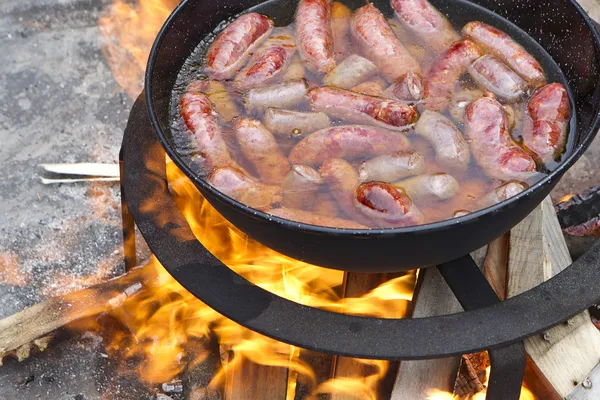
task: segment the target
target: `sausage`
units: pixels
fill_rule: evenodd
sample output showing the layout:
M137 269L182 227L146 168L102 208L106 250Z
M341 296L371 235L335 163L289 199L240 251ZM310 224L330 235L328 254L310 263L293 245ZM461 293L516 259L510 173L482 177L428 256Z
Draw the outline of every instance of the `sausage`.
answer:
M313 72L323 73L327 73L335 67L335 63L333 51L333 36L331 26L331 4L329 0L300 0L296 11L295 22L295 31L299 53L306 67Z
M455 83L457 83L461 75L466 72L469 66L482 55L478 47L471 40L462 40L452 45L446 52L446 53L434 62L427 76L430 97L427 98L424 104L426 108L438 111L443 110L447 105L454 91Z
M474 21L465 25L462 31L464 35L474 41L486 51L497 57L510 67L514 71L529 83L535 86L542 85L545 81L544 71L538 61L510 36L494 27L478 21Z
M309 102L313 109L324 112L331 116L345 120L350 122L372 124L388 129L401 131L405 131L411 124L415 123L418 118L418 114L416 106L400 102L379 97L369 96L354 92L332 87L322 87L313 89L309 93Z
M256 169L259 175L264 182L271 184L280 184L285 178L291 167L287 158L282 154L274 137L270 131L264 127L260 121L243 117L237 119L234 124L235 135L243 153Z
M344 59L349 49L350 45L349 34L352 11L344 4L336 1L331 4L331 12L332 16L331 25L333 39L334 59L337 61Z
M288 208L278 208L268 211L272 215L281 218L306 224L327 227L346 229L369 229L368 226L363 225L356 222L345 219L317 214L312 213L312 212Z
M410 176L417 175L423 172L425 167L424 157L420 154L416 152L405 151L389 155L380 156L369 160L362 163L359 168L359 178L360 182L377 181L392 182Z
M450 103L449 108L450 113L454 120L460 123L463 123L466 109L471 103L472 101L477 99L483 96L483 91L476 89L465 89L453 93L451 99Z
M471 152L478 163L488 176L501 180L525 180L536 172L535 160L525 151L514 142L508 130L508 122L505 110L500 103L490 97L483 97L474 101L467 107L464 124L467 138L470 142Z
M409 72L397 78L385 92L383 96L407 102L418 102L427 97L428 95L428 90L427 85L423 78L420 74L413 72Z
M276 81L283 76L290 64L293 56L296 51L296 47L293 33L290 29L280 28L276 28L271 36L266 42L255 54L248 63L236 76L234 80L234 85L238 90L243 90L271 83Z
M375 80L368 81L360 84L351 88L351 91L371 96L379 97L383 95L386 85L385 81L382 79L377 79Z
M403 191L381 182L371 182L361 184L356 190L355 204L358 210L366 217L370 220L372 224L379 228L391 228L418 225L425 222L424 216L413 203L410 197Z
M209 48L206 57L206 73L213 79L219 80L228 79L234 76L237 71L246 63L252 52L262 44L269 36L274 26L274 22L269 18L263 15L255 13L249 13L241 16L228 25L224 30L219 33Z
M347 161L337 158L333 158L326 161L320 168L319 172L323 180L330 188L330 192L343 212L352 219L364 225L371 226L372 221L362 214L357 208L355 202L355 191L360 184L357 171Z
M300 163L314 166L321 164L328 159L335 158L355 159L365 157L373 157L386 154L390 154L409 149L410 143L404 135L377 127L360 125L348 125L327 128L313 133L302 140L289 152L289 161L295 164Z
M493 190L488 194L479 200L478 205L480 209L486 208L515 196L523 191L527 189L527 185L521 182L515 181L511 181Z
M434 111L426 110L422 114L415 126L416 133L422 136L429 141L434 148L436 155L436 159L440 165L462 171L466 170L469 164L471 156L470 155L469 145L461 132L452 121L441 114Z
M249 90L244 97L244 103L247 112L251 114L261 114L269 107L292 108L303 102L308 91L308 84L303 78L298 80L291 80L280 84L276 84Z
M188 88L186 93L180 99L181 114L184 122L190 133L195 150L201 159L201 163L205 171L209 172L218 167L231 166L237 165L232 159L225 141L220 127L215 116L212 112L212 106L210 101L207 96L197 89L204 87L197 82L193 82Z
M544 163L558 160L565 148L567 140L570 117L570 107L568 94L565 87L561 84L557 83L553 83L545 86L540 89L532 96L527 105L527 110L528 116L525 120L525 128L522 133L524 146Z
M207 180L211 185L224 194L252 208L264 210L272 207L281 203L282 199L282 192L280 186L267 185L256 181L237 168L229 167L223 167L215 169Z
M323 82L326 85L334 86L345 89L349 89L368 79L376 73L377 73L377 66L367 59L355 54L352 54L339 64L328 74L324 77Z
M283 205L286 207L300 209L310 209L314 203L318 189L323 182L319 173L309 166L300 164L293 165L291 170L286 177L282 185L283 195Z
M276 108L268 108L263 115L263 123L274 135L285 137L302 138L315 131L329 127L331 125L331 121L327 114L320 112L304 112L280 109Z
M304 78L305 78L305 71L304 66L301 59L297 53L292 58L292 59L288 67L283 74L282 81L298 80Z
M475 61L469 66L468 71L470 75L477 84L484 89L490 91L503 100L509 102L516 102L524 95L527 88L527 83L518 75L505 65L502 61L491 55L484 55Z
M393 183L391 186L402 189L415 201L447 200L455 196L458 192L460 188L460 184L455 178L448 174L444 173L436 173L432 174L420 175Z
M235 102L221 81L213 80L203 81L197 83L197 89L205 94L213 105L214 109L224 121L229 122L240 115L240 112Z
M409 71L416 72L421 72L419 63L417 61L395 35L385 18L375 6L369 4L356 10L351 21L351 34L353 39L362 51L363 55L379 67L381 73L385 76L388 81L392 82L399 76Z
M406 29L420 39L421 43L438 53L443 53L455 42L459 40L459 36L445 16L440 12L426 0L392 0L391 3L396 15Z
M321 215L336 217L339 215L339 208L336 201L333 197L330 192L322 192L317 195L314 206L312 208L312 212Z

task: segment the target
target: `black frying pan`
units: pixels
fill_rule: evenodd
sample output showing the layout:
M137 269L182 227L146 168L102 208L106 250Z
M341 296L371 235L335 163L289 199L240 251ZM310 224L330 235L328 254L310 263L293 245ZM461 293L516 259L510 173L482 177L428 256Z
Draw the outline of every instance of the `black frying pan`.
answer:
M576 116L570 135L570 149L556 169L545 178L518 196L484 210L459 218L432 224L407 228L372 230L345 230L312 226L273 217L245 206L218 192L197 175L174 149L169 121L171 94L181 68L201 39L214 30L219 23L248 9L268 15L279 25L287 25L292 21L297 0L272 0L262 3L257 0L184 0L171 15L159 33L150 55L146 76L145 91L150 118L166 152L193 182L212 205L237 227L265 245L292 257L325 267L358 272L381 272L398 271L444 263L471 252L507 232L524 218L547 196L563 175L583 153L594 137L600 125L600 103L598 99L600 83L600 38L591 21L575 0L524 1L520 0L431 0L433 4L446 14L459 28L466 22L480 20L497 26L514 37L538 58L556 80L564 80L570 89ZM388 0L373 2L385 13L392 15ZM344 2L354 9L364 4L353 0ZM563 77L556 67L552 60L561 66Z

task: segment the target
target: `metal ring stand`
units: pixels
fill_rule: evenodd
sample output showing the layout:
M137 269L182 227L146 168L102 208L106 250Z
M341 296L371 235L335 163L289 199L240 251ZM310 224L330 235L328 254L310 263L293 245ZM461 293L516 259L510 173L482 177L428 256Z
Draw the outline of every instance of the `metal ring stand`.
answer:
M410 360L440 358L489 350L492 364L492 372L487 396L488 400L518 400L525 367L525 353L522 340L567 320L599 300L600 294L592 282L600 282L600 241L585 255L559 275L529 291L501 303L469 256L439 266L440 271L466 311L457 314L415 319L387 319L351 316L304 306L282 298L255 285L238 275L208 252L194 237L189 226L168 192L165 167L165 154L151 127L142 93L132 108L121 151L122 168L122 198L125 218L130 213L153 253L172 276L194 295L220 313L248 328L278 340L312 350L351 357L394 360ZM130 246L126 246L126 259L134 260L135 251L131 246L131 230L131 220L123 222Z

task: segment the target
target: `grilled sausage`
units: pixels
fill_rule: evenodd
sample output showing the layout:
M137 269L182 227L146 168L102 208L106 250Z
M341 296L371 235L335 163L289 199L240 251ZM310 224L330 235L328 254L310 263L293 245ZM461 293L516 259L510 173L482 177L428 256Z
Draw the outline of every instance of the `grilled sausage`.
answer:
M295 164L291 169L282 185L283 193L283 205L286 207L306 210L311 208L314 203L318 189L323 182L319 173L309 166L300 164Z
M208 98L214 107L215 110L224 121L229 122L240 115L238 107L226 88L220 81L212 80L208 80L206 81L200 81L194 84L198 91L203 92Z
M313 133L302 140L289 153L289 162L317 166L332 158L339 158L354 159L364 157L373 157L388 154L392 154L409 148L410 144L407 138L401 134L372 126L354 125L347 125L327 128Z
M386 86L386 82L382 79L378 79L369 81L360 84L351 88L351 91L370 96L378 97L383 96L384 91Z
M226 195L250 207L263 210L268 209L282 202L282 192L280 186L273 186L264 184L256 181L237 168L229 167L224 167L215 169L207 180L212 186Z
M236 76L234 80L234 86L240 90L245 90L251 88L265 85L276 81L283 76L290 64L293 56L296 51L296 47L293 33L290 29L282 28L275 28L271 36L259 50L254 55L248 63Z
M407 30L415 35L426 46L438 53L443 53L455 42L459 40L459 36L445 16L440 12L426 0L392 0L391 3L396 15Z
M387 129L403 131L407 129L409 125L415 123L418 117L416 106L383 98L364 95L362 94L332 87L321 87L309 91L309 98L310 104L315 110L327 113L328 115L351 122L373 124Z
M480 209L489 207L495 204L499 203L517 195L518 194L527 189L527 185L521 182L515 181L511 181L493 190L488 194L479 200L478 205Z
M464 124L466 136L470 142L471 152L482 169L492 178L503 180L525 180L536 172L536 164L532 157L514 142L508 130L508 122L505 110L500 103L490 97L483 97L474 101L467 107Z
M400 41L394 34L387 21L378 9L370 4L356 10L351 21L351 34L353 39L359 47L364 55L379 67L381 73L392 83L399 76L409 71L416 72L420 72L420 65Z
M420 101L428 96L427 84L419 73L409 72L397 78L385 92L383 96L396 99L402 101L414 103Z
M545 82L545 78L543 70L538 61L510 36L496 28L481 22L475 21L469 23L464 26L462 31L464 35L474 41L485 50L499 58L524 79L531 84L538 86Z
M429 141L435 150L438 163L447 167L462 171L466 170L470 161L470 155L469 146L462 133L451 120L440 114L434 111L426 110L422 114L415 126L416 133L422 136Z
M452 96L449 108L450 113L454 120L460 123L463 123L466 109L471 103L473 101L483 96L483 92L481 90L473 89L469 89L465 90L461 90L453 93Z
M285 178L291 167L289 162L286 157L282 154L274 137L270 131L264 127L260 121L243 117L237 119L234 125L234 129L237 140L243 153L256 169L259 175L263 181L269 184L280 184Z
M476 45L471 40L462 40L452 45L445 54L436 60L432 66L427 77L429 93L430 97L427 98L424 105L429 109L437 111L443 110L447 105L454 91L455 84L459 79L461 74L465 73L472 62L479 58L482 54Z
M218 167L231 166L237 165L232 159L215 116L212 112L212 106L210 101L206 95L202 93L199 89L204 88L203 82L193 82L188 88L186 93L180 99L181 114L186 126L190 132L192 141L196 151L201 159L202 166L207 173Z
M508 102L513 102L517 101L524 95L527 88L526 82L518 75L505 65L502 61L491 55L484 55L472 63L468 70L469 74L478 85L484 89L489 90L501 99Z
M423 215L413 203L408 195L403 191L381 182L371 182L361 184L356 190L355 207L377 227L391 228L409 226L422 224L425 220Z
M298 222L311 225L336 228L345 229L369 229L367 226L345 219L329 216L317 214L312 212L288 208L277 208L269 211L269 213L274 216L292 221Z
M339 64L328 74L324 77L323 82L326 85L334 86L345 89L349 89L368 79L376 73L377 73L377 66L370 61L356 54L352 54Z
M234 76L237 71L246 63L252 52L262 44L269 36L273 28L274 24L271 19L263 15L255 13L249 13L241 16L231 23L222 31L217 36L211 45L206 56L206 70L209 76L213 79L219 80L228 79Z
M393 154L380 156L369 160L362 163L359 168L359 178L360 182L377 181L392 182L410 176L417 175L423 172L425 167L424 157L420 154L416 152L400 152Z
M331 26L331 4L329 0L300 0L297 9L295 19L295 28L298 50L305 65L308 69L314 72L327 73L335 67L335 63L333 51L333 38Z
M327 114L320 112L304 112L272 108L268 108L263 115L263 122L268 129L275 135L285 137L302 138L315 131L329 127L331 125L331 121Z
M331 194L334 197L340 208L348 217L362 224L371 226L372 222L357 209L355 202L355 191L360 184L357 171L344 159L333 158L326 161L319 170L319 172L324 182L329 185Z
M333 40L334 56L335 60L339 61L345 58L350 46L350 39L349 34L352 11L344 4L336 1L332 3L331 8L332 17L331 24Z
M291 80L280 84L276 84L249 90L244 97L244 103L247 112L251 114L261 114L269 107L292 108L303 102L308 91L308 83L303 79Z
M545 86L538 90L531 98L528 103L527 108L528 117L525 120L525 128L522 133L523 137L523 143L529 151L536 155L542 162L547 163L558 159L564 150L566 145L568 134L568 128L570 117L570 107L568 94L564 86L558 83L554 83Z
M458 193L460 186L459 182L455 178L448 174L444 173L436 173L434 174L426 174L413 177L393 183L391 186L404 190L406 194L415 201L426 200L446 200L452 198Z

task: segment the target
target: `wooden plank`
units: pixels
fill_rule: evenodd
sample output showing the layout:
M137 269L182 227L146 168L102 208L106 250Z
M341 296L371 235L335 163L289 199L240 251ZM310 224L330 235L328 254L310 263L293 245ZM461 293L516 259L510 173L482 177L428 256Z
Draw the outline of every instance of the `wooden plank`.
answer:
M547 198L532 214L510 232L510 245L507 296L512 297L538 285L571 264L571 260L558 223L551 200ZM525 341L525 348L539 370L547 379L556 392L562 397L567 396L577 384L584 380L600 359L600 333L591 322L588 311L573 317L568 323L555 327L544 334L530 338Z
M232 368L226 368L225 377L224 400L285 400L287 395L288 369L281 367L274 367L257 364L247 359L243 359Z

